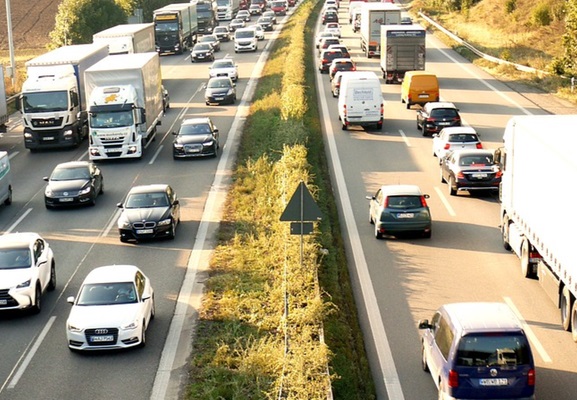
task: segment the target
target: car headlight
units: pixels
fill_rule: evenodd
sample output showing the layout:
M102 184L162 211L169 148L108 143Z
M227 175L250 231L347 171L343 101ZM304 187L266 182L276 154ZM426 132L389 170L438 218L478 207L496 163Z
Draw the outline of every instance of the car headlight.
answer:
M118 221L118 228L123 229L127 229L131 228L131 224L130 221L125 218L121 217Z
M171 218L167 218L167 219L162 220L158 222L158 226L165 226L171 224L172 220Z
M45 190L45 196L50 197L51 197L55 194L54 193L51 189L47 187Z
M234 90L230 89L227 91L227 95L232 95L233 91Z
M173 147L176 149L183 149L184 145L183 147L183 144L177 143L173 143Z
M86 188L80 190L79 193L80 195L87 194L91 192L91 186L87 186Z
M16 288L25 288L29 287L31 283L31 279L28 280L17 285Z
M121 326L121 329L126 330L132 330L138 328L139 324L137 320L131 322Z
M214 144L214 140L210 140L205 142L204 141L203 146L212 146Z
M67 324L67 327L68 331L73 332L82 332L83 329L79 327L75 326L71 324Z

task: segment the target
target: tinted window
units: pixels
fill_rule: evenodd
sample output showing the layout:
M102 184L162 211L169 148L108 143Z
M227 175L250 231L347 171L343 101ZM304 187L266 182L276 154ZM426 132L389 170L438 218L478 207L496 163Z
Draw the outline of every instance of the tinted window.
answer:
M447 323L445 319L441 318L439 324L435 337L435 341L441 353L445 359L448 359L449 352L452 344L454 335L451 329Z
M431 115L432 117L441 118L454 118L458 115L456 110L454 109L449 108L447 109L435 109L431 111Z
M389 196L387 199L387 208L399 209L418 208L423 207L420 196Z
M477 142L478 140L477 136L473 134L454 134L449 136L449 142Z
M457 352L457 356L456 365L463 366L488 366L511 365L525 365L531 363L530 351L528 341L524 335L517 333L510 334L496 333L488 333L484 334L478 334L468 335L461 338Z
M463 156L460 158L459 165L463 166L482 165L492 165L493 163L493 156L488 154L488 155Z

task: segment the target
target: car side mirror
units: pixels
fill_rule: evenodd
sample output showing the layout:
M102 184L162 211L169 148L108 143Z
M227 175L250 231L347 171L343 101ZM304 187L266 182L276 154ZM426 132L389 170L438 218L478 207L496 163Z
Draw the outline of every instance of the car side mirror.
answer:
M180 205L179 200L174 200L172 204L175 205L179 205L179 203Z
M421 329L431 329L432 327L429 323L428 319L422 319L424 320L419 320L418 324L418 328Z
M366 196L366 199L369 200L375 200L375 196Z
M71 304L74 304L75 300L75 297L73 296L69 296L66 301Z
M174 131L172 131L171 134L176 136L178 133Z
M214 128L213 132L215 133L219 133L219 129L218 128Z
M46 176L42 178L44 181L49 181L49 177L46 177Z
M119 208L123 208L123 203L117 203L117 207Z
M433 138L438 137L440 136L436 133L435 132L432 136Z

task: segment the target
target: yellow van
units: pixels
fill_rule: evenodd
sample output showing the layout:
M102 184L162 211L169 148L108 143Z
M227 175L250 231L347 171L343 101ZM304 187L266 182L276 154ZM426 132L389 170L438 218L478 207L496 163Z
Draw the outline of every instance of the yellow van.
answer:
M406 71L402 84L401 91L401 102L406 104L408 110L412 105L417 104L423 105L428 102L439 101L440 99L440 94L438 80L435 74L422 71Z

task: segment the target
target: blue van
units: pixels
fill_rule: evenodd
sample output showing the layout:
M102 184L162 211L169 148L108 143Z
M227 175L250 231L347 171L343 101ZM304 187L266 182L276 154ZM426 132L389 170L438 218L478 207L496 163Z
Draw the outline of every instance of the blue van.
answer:
M471 302L447 304L438 309L431 320L419 320L419 329L423 330L422 339L422 369L430 373L439 391L439 399L505 399L534 400L535 378L535 367L530 345L520 322L509 306L504 303Z

